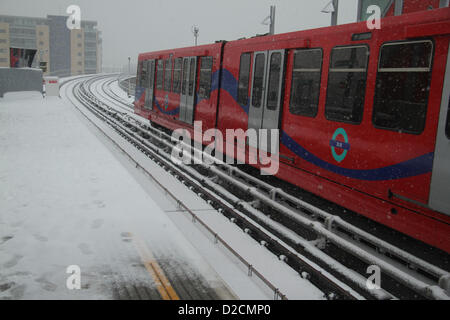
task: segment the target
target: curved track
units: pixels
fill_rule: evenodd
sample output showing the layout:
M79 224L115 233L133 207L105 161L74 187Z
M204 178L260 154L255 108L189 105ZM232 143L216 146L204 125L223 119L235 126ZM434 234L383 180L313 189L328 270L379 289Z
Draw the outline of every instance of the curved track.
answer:
M350 299L450 299L448 295L450 276L448 272L401 249L329 213L245 172L238 168L224 163L209 165L203 164L194 166L176 165L172 162L170 156L174 146L168 133L151 125L149 121L133 114L133 106L110 87L117 79L117 75L100 75L87 78L79 78L66 82L62 88L63 96L77 105L82 105L113 128L131 143L197 193L216 208L218 212L228 217L252 237L263 245L327 294L327 298ZM367 271L369 266L377 266L381 271L381 281L380 288L367 287ZM275 296L284 297L262 274L258 276L275 292ZM258 271L247 265L249 271L258 275ZM190 212L194 220L196 214ZM245 264L245 259L240 257L241 261ZM213 234L215 230L207 230Z

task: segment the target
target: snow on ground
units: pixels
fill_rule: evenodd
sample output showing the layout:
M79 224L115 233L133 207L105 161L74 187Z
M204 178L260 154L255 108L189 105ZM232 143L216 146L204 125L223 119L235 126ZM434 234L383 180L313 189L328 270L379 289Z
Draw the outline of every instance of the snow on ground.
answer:
M74 107L55 97L42 98L41 94L29 93L5 94L5 99L0 99L0 299L114 299L112 287L127 286L129 282L141 284L154 289L155 283L143 267L139 268L139 253L127 237L131 235L142 240L157 259L168 261L167 265L181 265L186 277L200 279L194 286L204 285L220 292L223 298L231 298L233 294L218 276L201 257L161 209L90 130ZM67 290L66 285L67 275L66 270L69 265L78 265L81 269L82 290ZM242 281L255 290L253 294L258 298L265 298L245 275L241 275Z
M128 94L119 87L118 81L114 81L110 86L111 90L119 96L125 101L129 103L133 103L134 101L134 92L130 93L132 94L130 98L128 98Z
M155 290L155 282L141 265L138 251L129 241L129 236L143 241L166 272L185 276L192 286L214 290L220 298L271 299L274 294L252 277L248 277L247 272L225 249L220 247L169 200L159 188L128 159L68 101L73 83L62 89L62 99L50 96L43 100L40 94L21 93L7 94L0 101L0 299L115 299L112 288L129 287L130 283L142 285ZM178 181L134 148L98 119L92 120L134 157L137 162L173 192L258 270L291 299L323 299L323 293L291 269L199 198ZM68 265L78 265L81 269L82 290L67 290L66 285ZM89 112L80 108L89 116Z
M120 143L120 145L131 154L136 161L149 172L167 188L177 195L181 201L193 211L216 232L230 244L236 251L247 259L258 271L262 272L264 276L268 277L272 283L291 299L323 299L323 293L306 280L300 278L298 274L279 260L271 253L254 241L239 228L214 210L191 192L187 191L185 186L135 149L126 142ZM173 221L182 231L192 230L192 222L181 219L179 213L169 213ZM116 136L116 140L121 142L121 139L115 132L98 120L93 120L111 136ZM195 247L200 250L204 242L195 240L193 235L190 239ZM221 268L220 262L213 259L209 259L210 264L217 270ZM225 274L221 274L231 287L234 283L231 278L227 278ZM206 260L214 254L209 251L205 251L203 255ZM165 201L160 198L155 198L155 201Z

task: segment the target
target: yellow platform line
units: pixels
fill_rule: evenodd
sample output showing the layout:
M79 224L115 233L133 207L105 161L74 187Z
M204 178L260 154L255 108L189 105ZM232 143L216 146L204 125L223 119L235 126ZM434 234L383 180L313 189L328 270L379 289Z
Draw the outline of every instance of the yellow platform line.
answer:
M156 285L157 289L161 296L163 300L180 300L179 296L178 296L173 287L154 257L150 250L145 243L138 237L134 235L130 234L137 250L146 269L149 273L153 279Z

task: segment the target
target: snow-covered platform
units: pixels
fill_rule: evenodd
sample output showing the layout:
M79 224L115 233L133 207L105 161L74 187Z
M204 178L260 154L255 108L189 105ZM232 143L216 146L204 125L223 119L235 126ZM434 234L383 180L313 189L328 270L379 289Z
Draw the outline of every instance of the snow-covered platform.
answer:
M226 249L220 245L172 201L155 181L169 190L241 256L290 299L325 299L322 292L223 216L178 180L130 144L73 98L72 90L80 78L67 83L61 90L62 99L54 97L43 98L40 94L21 93L7 94L0 102L0 299L245 299L273 299L275 293L254 276L250 276L246 267ZM69 290L75 276L67 272L73 265L81 271L81 289ZM152 173L152 180L143 171ZM134 157L132 162L124 152Z
M245 293L235 293L184 236L146 190L135 179L100 138L88 121L69 103L55 97L42 98L38 93L13 93L0 100L0 299L202 299L267 298L243 272L235 272L236 281L246 288ZM77 278L67 272L70 265L80 267L81 289L70 290ZM225 269L234 270L233 263L229 262Z

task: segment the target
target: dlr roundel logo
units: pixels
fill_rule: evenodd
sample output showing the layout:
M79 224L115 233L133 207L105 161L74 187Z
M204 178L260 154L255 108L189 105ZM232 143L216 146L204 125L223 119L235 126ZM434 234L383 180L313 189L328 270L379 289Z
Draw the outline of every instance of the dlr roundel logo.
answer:
M348 136L346 132L343 128L338 128L334 133L332 138L330 141L331 151L334 159L339 163L343 161L346 157L350 148L350 146Z

